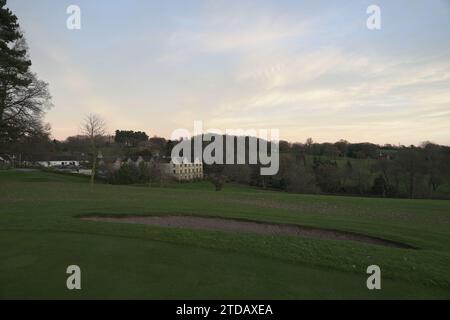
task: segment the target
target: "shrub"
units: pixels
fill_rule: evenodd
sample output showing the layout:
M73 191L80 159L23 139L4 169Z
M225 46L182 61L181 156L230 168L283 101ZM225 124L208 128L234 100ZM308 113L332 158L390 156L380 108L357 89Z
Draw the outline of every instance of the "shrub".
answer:
M388 185L385 179L382 175L378 175L375 179L372 188L372 193L379 195L386 196L388 189Z
M136 165L132 164L128 164L126 163L122 165L120 169L112 173L111 177L110 178L110 183L115 184L119 184L126 185L139 183L141 175L139 169Z
M216 191L220 191L222 190L226 180L225 176L218 174L213 174L209 176L208 179L215 187Z

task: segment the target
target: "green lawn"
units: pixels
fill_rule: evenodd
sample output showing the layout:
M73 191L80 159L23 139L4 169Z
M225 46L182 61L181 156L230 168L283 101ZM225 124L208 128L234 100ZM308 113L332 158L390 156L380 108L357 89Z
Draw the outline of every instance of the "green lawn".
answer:
M424 200L405 200L298 195L266 191L239 186L230 186L218 193L207 183L182 184L160 188L102 185L90 188L87 179L51 173L0 171L0 298L180 298L224 299L228 298L269 299L334 298L450 298L450 201ZM98 222L79 220L78 216L92 214L137 214L141 215L182 214L205 215L297 224L356 232L401 242L420 248L416 250L397 249L345 241L320 240L286 236L272 236L161 228L150 226ZM366 287L366 267L373 264L380 265L382 272L382 291L369 291ZM66 267L73 264L80 265L82 272L82 291L66 290Z

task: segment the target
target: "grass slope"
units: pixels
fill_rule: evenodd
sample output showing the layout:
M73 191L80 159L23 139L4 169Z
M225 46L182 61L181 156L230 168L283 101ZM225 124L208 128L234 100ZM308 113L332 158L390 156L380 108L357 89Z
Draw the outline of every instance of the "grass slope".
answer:
M322 298L450 298L450 201L375 199L323 196L295 195L266 191L237 186L229 186L222 192L216 192L206 183L176 185L163 188L97 185L92 190L86 179L49 173L0 171L0 298L217 298L281 299ZM160 228L148 226L82 221L76 217L81 215L100 214L174 214L216 215L217 216L306 225L357 232L406 243L420 248L420 250L404 250L343 241L333 241L284 236L271 236ZM66 267L72 264L78 264L82 270L82 290L74 292L66 289ZM372 264L380 265L382 272L382 290L375 292L366 289L366 267Z

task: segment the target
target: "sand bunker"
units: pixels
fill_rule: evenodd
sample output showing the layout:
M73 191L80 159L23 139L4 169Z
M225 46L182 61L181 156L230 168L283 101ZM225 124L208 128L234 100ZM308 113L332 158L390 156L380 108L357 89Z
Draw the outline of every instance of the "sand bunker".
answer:
M298 236L329 240L342 240L363 242L365 243L390 247L409 249L414 249L414 247L400 243L350 232L316 228L302 226L289 224L278 224L244 220L217 218L213 217L187 216L171 216L129 216L107 217L84 217L83 220L138 224L142 224L162 227L225 231L230 232L252 233L270 235L283 235Z

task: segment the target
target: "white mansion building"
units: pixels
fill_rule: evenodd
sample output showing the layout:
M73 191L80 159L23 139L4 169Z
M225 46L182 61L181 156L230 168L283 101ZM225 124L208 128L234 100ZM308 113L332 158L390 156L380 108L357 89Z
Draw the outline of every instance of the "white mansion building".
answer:
M185 181L203 179L203 163L197 159L194 162L188 161L185 159L181 160L175 162L171 159L170 162L161 164L161 169L167 174L173 176L177 180L181 181Z

